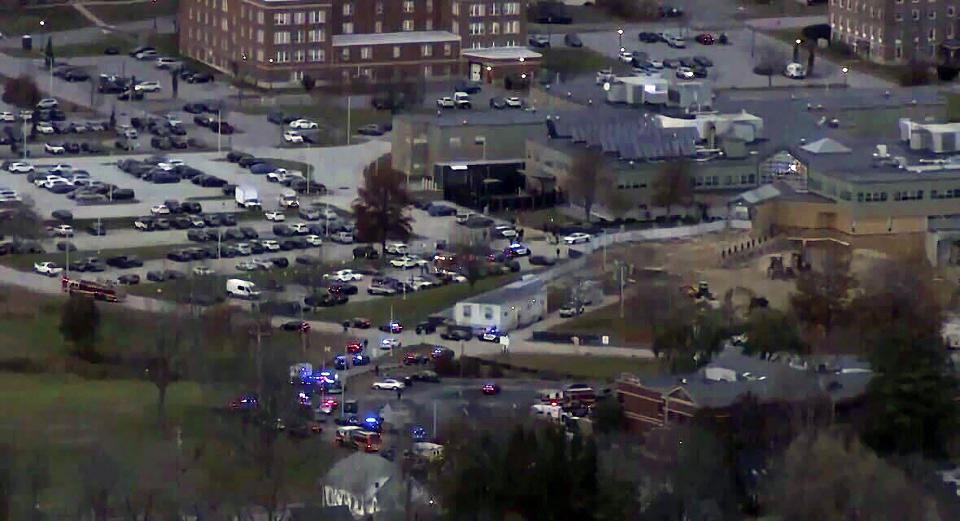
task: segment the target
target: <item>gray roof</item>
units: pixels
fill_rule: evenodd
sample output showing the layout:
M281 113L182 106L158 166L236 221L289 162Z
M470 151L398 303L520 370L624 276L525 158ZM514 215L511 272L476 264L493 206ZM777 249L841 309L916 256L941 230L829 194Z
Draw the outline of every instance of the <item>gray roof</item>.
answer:
M802 149L814 154L829 154L848 153L852 151L852 150L833 139L826 137L802 146Z
M483 304L507 304L534 298L542 294L545 290L545 286L543 282L539 277L533 276L526 276L530 278L521 279L498 289L463 300L464 303Z
M505 125L542 125L547 115L539 113L520 110L500 110L478 111L446 110L437 115L436 113L426 114L406 114L395 116L400 121L433 125L443 127L484 125L488 126Z
M553 139L566 139L599 147L606 153L616 154L621 160L644 160L687 157L695 155L695 147L698 136L695 128L661 128L656 118L638 112L601 108L559 113L547 122L548 132Z
M366 496L369 491L374 490L378 491L378 499L381 503L387 498L380 496L385 490L389 490L389 483L400 481L400 469L393 463L378 455L362 452L357 452L339 461L331 467L324 479L324 485L337 489L346 490L357 496Z
M862 395L873 374L864 363L856 359L833 359L821 370L797 368L775 358L765 359L745 355L737 349L729 348L720 353L705 367L692 374L678 376L640 377L640 381L644 386L667 393L678 387L682 388L696 405L707 408L720 408L729 406L749 394L763 401L781 400L790 401L829 396L835 400L845 400ZM719 381L708 379L706 375L710 368L729 369L737 374L736 381Z
M332 36L332 45L336 47L365 45L369 46L382 45L392 45L424 43L460 42L459 36L447 31L408 31L406 32L341 34Z

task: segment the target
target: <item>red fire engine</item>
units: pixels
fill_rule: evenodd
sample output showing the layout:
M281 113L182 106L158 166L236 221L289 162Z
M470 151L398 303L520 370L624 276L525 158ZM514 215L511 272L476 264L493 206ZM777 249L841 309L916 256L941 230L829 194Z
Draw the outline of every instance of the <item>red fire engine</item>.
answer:
M90 296L97 300L101 300L109 302L121 302L125 297L123 291L108 282L102 282L74 279L63 276L61 282L63 291L72 295L76 294Z

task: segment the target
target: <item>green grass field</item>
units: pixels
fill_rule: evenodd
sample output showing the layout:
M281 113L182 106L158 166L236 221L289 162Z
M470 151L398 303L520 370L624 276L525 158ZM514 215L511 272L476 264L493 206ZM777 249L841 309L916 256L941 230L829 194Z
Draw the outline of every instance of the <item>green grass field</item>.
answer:
M449 285L409 294L404 298L400 296L384 297L323 309L313 314L313 318L335 322L340 322L355 317L366 317L376 324L383 324L392 317L399 320L409 328L413 328L417 323L431 315L453 306L458 301L510 283L518 278L515 274L487 277L477 282L473 288L467 283Z
M179 5L178 0L165 0L157 2L147 0L135 3L99 4L93 4L86 6L92 13L106 23L113 24L149 19L157 17L176 15Z
M591 75L605 68L612 68L618 71L627 71L629 67L615 59L610 58L590 49L578 48L557 47L541 49L537 52L542 52L542 67L550 71L552 75L560 73L563 78L570 78L577 75L587 74Z
M324 141L320 145L336 145L345 143L346 139L345 133L347 117L347 112L346 108L319 101L316 101L308 104L290 105L283 105L270 107L258 105L242 106L241 111L248 114L267 114L274 111L281 111L286 114L297 115L317 121L321 127L330 130L323 135ZM351 134L355 134L357 129L369 124L385 124L391 122L392 116L389 111L376 111L366 105L357 107L356 101L350 112L350 120ZM265 120L264 124L273 125ZM280 132L278 128L277 132L278 136Z
M51 32L61 31L85 27L91 24L70 5L58 5L43 7L20 7L0 10L0 30L8 37L19 37L26 34L35 35ZM46 38L34 38L34 48L42 48L46 43Z
M624 317L621 319L619 302L603 307L586 309L584 314L567 320L551 328L550 331L556 332L609 335L611 344L622 346L645 346L652 341L652 333L649 325L638 319L629 309L625 309Z
M656 360L633 358L593 356L519 354L511 354L505 356L491 357L490 359L517 367L536 370L561 376L567 375L587 379L596 379L611 380L621 373L626 372L638 374L654 374L661 371L660 363Z
M115 47L122 53L136 44L136 39L122 34L110 34L92 41L67 45L59 45L55 38L53 43L56 59L87 56L102 56L106 47ZM31 51L24 51L20 48L8 49L5 53L17 57L30 57L42 60L46 38L41 38L39 42L44 45L35 45Z

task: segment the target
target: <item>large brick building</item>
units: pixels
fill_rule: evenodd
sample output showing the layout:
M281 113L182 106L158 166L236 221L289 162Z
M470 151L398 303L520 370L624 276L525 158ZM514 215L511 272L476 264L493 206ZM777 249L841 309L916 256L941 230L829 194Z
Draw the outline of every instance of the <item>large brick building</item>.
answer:
M911 61L932 62L936 59L939 46L942 42L956 38L960 30L960 6L956 0L829 0L829 21L831 28L831 40L849 45L854 52L871 60L884 63L907 63Z
M345 84L358 81L379 83L423 78L427 80L459 77L465 73L461 49L501 49L525 57L526 27L521 1L429 0L182 0L179 15L181 53L223 71L266 86L279 86L299 81L306 74L324 84Z

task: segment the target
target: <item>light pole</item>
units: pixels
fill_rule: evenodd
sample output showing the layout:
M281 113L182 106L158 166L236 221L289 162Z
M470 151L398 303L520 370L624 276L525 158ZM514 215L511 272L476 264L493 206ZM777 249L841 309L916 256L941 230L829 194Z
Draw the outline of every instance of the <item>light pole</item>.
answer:
M793 61L798 63L799 59L799 54L800 46L802 42L799 38L795 40L795 45L793 49Z
M847 87L848 85L848 74L849 70L847 67L843 67L841 70L843 77L844 82L844 86Z
M618 48L622 48L622 41L623 33L624 33L623 29L619 29L617 30L618 38Z
M272 91L272 84L273 70L272 66L274 62L274 58L269 58L268 61L271 67L270 67L268 84L268 88Z
M241 53L241 60L239 64L237 73L238 77L238 101L242 102L243 77L242 72L246 65L247 57L246 53Z

